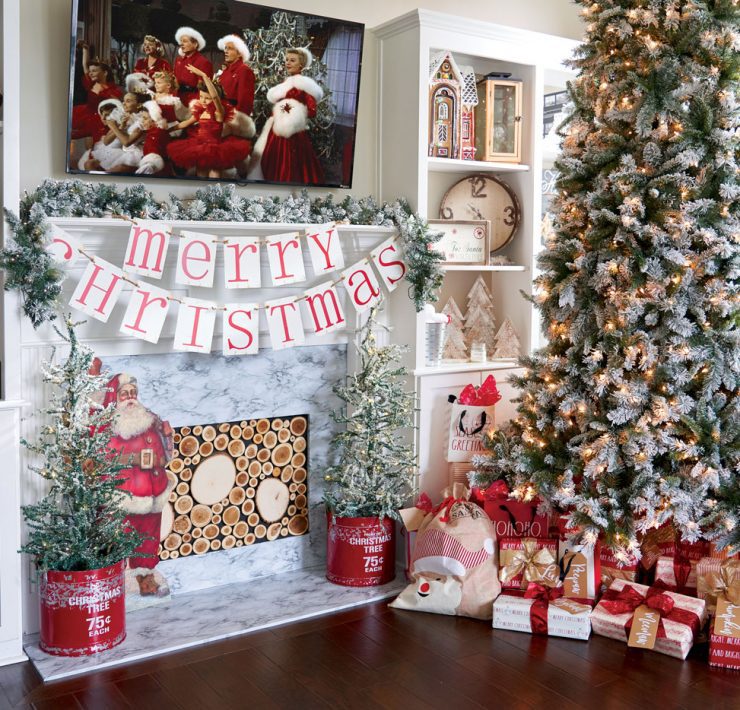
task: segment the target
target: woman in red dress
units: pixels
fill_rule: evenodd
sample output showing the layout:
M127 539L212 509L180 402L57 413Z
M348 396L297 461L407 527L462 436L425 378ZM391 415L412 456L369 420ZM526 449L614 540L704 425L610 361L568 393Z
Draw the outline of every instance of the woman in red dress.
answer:
M290 48L285 52L285 67L288 78L267 92L267 99L274 105L272 115L265 124L255 148L249 178L300 184L321 184L324 180L323 171L308 134L309 119L315 117L318 103L323 97L323 90L314 80L301 74L302 70L311 66L312 56L306 48Z
M103 136L107 130L97 111L99 103L104 100L113 98L121 100L123 94L121 89L112 82L112 74L109 66L102 61L89 61L89 48L87 44L81 43L84 73L83 86L87 92L86 103L73 106L72 113L72 121L71 140L84 138L88 140L88 148Z
M213 68L211 62L199 52L207 45L201 33L190 27L180 27L175 34L175 38L179 46L178 55L175 61L174 74L179 84L178 94L184 106L189 106L191 101L198 98L199 92L194 74L189 71L189 66L194 66L204 73L210 78L213 74Z
M136 170L136 174L159 174L165 171L165 159L169 142L168 123L156 101L152 100L145 103L139 119L140 125L145 134L145 138L142 148L143 155Z
M134 73L143 73L148 75L150 79L154 78L155 73L166 71L171 71L171 67L168 61L164 57L164 48L162 43L159 39L152 35L146 35L142 43L140 50L144 56L136 61L134 69Z
M220 178L223 171L232 169L247 158L251 150L251 141L233 135L223 136L225 124L232 123L237 111L229 104L224 105L222 101L223 91L220 86L215 85L207 74L194 66L188 70L202 79L198 84L200 98L190 103L191 118L178 124L177 128L185 128L197 123L196 130L189 132L189 138L172 141L167 147L167 154L174 164L182 168L194 169L199 177Z

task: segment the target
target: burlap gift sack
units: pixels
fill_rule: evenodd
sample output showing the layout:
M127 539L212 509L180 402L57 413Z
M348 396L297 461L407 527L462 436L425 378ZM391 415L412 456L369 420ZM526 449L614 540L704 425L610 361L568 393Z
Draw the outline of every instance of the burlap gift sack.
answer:
M489 518L481 508L468 500L470 491L460 483L443 491L444 501L435 508L424 494L416 507L426 513L418 526L411 567L412 583L389 605L394 608L486 619L491 619L493 602L501 590L498 573L495 530Z

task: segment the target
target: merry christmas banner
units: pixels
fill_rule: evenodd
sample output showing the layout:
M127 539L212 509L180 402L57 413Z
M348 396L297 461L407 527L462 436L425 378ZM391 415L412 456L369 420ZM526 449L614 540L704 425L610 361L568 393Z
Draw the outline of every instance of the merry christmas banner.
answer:
M132 222L123 264L119 267L84 251L77 239L54 225L48 249L57 263L69 265L83 255L89 262L70 300L70 306L97 320L107 322L127 283L133 287L119 330L123 334L153 343L158 343L169 309L177 302L177 316L173 346L176 351L210 353L217 317L221 321L224 355L256 355L259 347L259 310L264 312L272 347L277 350L304 344L306 335L304 322L309 322L312 334L324 335L345 327L346 321L338 288L344 288L356 313L363 313L382 299L384 290L393 292L406 273L398 236L389 238L358 262L347 268L335 223L312 225L302 234L298 232L281 233L262 239L254 237L221 238L217 235L181 230L177 235L166 223L140 220ZM139 275L159 280L163 277L167 255L172 241L178 245L174 283L190 287L212 288L217 281L216 262L219 248L223 258L222 287L232 290L261 288L261 252L266 250L272 286L301 284L308 280L304 264L304 246L307 250L315 277L328 275L330 279L299 294L262 303L219 303L206 299L177 297L165 289L132 278Z

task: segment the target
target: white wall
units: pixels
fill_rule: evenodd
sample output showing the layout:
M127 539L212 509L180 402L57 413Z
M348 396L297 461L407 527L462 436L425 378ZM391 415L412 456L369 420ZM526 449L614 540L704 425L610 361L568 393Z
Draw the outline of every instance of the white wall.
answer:
M32 190L46 177L64 178L70 35L71 0L23 0L21 4L21 85L23 89L21 104L23 120L21 136L21 189ZM441 0L402 0L369 0L365 2L337 0L282 0L262 4L361 22L370 28L421 6L425 8L572 38L580 38L581 26L573 0L458 0L454 3ZM355 152L353 192L356 196L376 193L375 144L375 123L377 46L373 34L366 33L359 105L357 146ZM192 194L198 183L154 180L149 183L154 194L164 198L171 192L184 196ZM251 192L277 193L282 189L270 186L263 188L242 188ZM132 184L132 178L120 178L119 182ZM399 120L403 120L403 107L399 107Z

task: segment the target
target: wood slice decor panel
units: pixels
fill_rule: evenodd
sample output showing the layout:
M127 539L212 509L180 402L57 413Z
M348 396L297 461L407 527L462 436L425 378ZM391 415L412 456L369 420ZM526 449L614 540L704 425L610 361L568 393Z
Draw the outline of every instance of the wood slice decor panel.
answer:
M308 414L180 427L174 432L175 456L168 466L168 476L176 482L163 514L159 553L160 560L202 555L215 550L246 546L290 536L305 535L308 531L307 473L308 435Z

